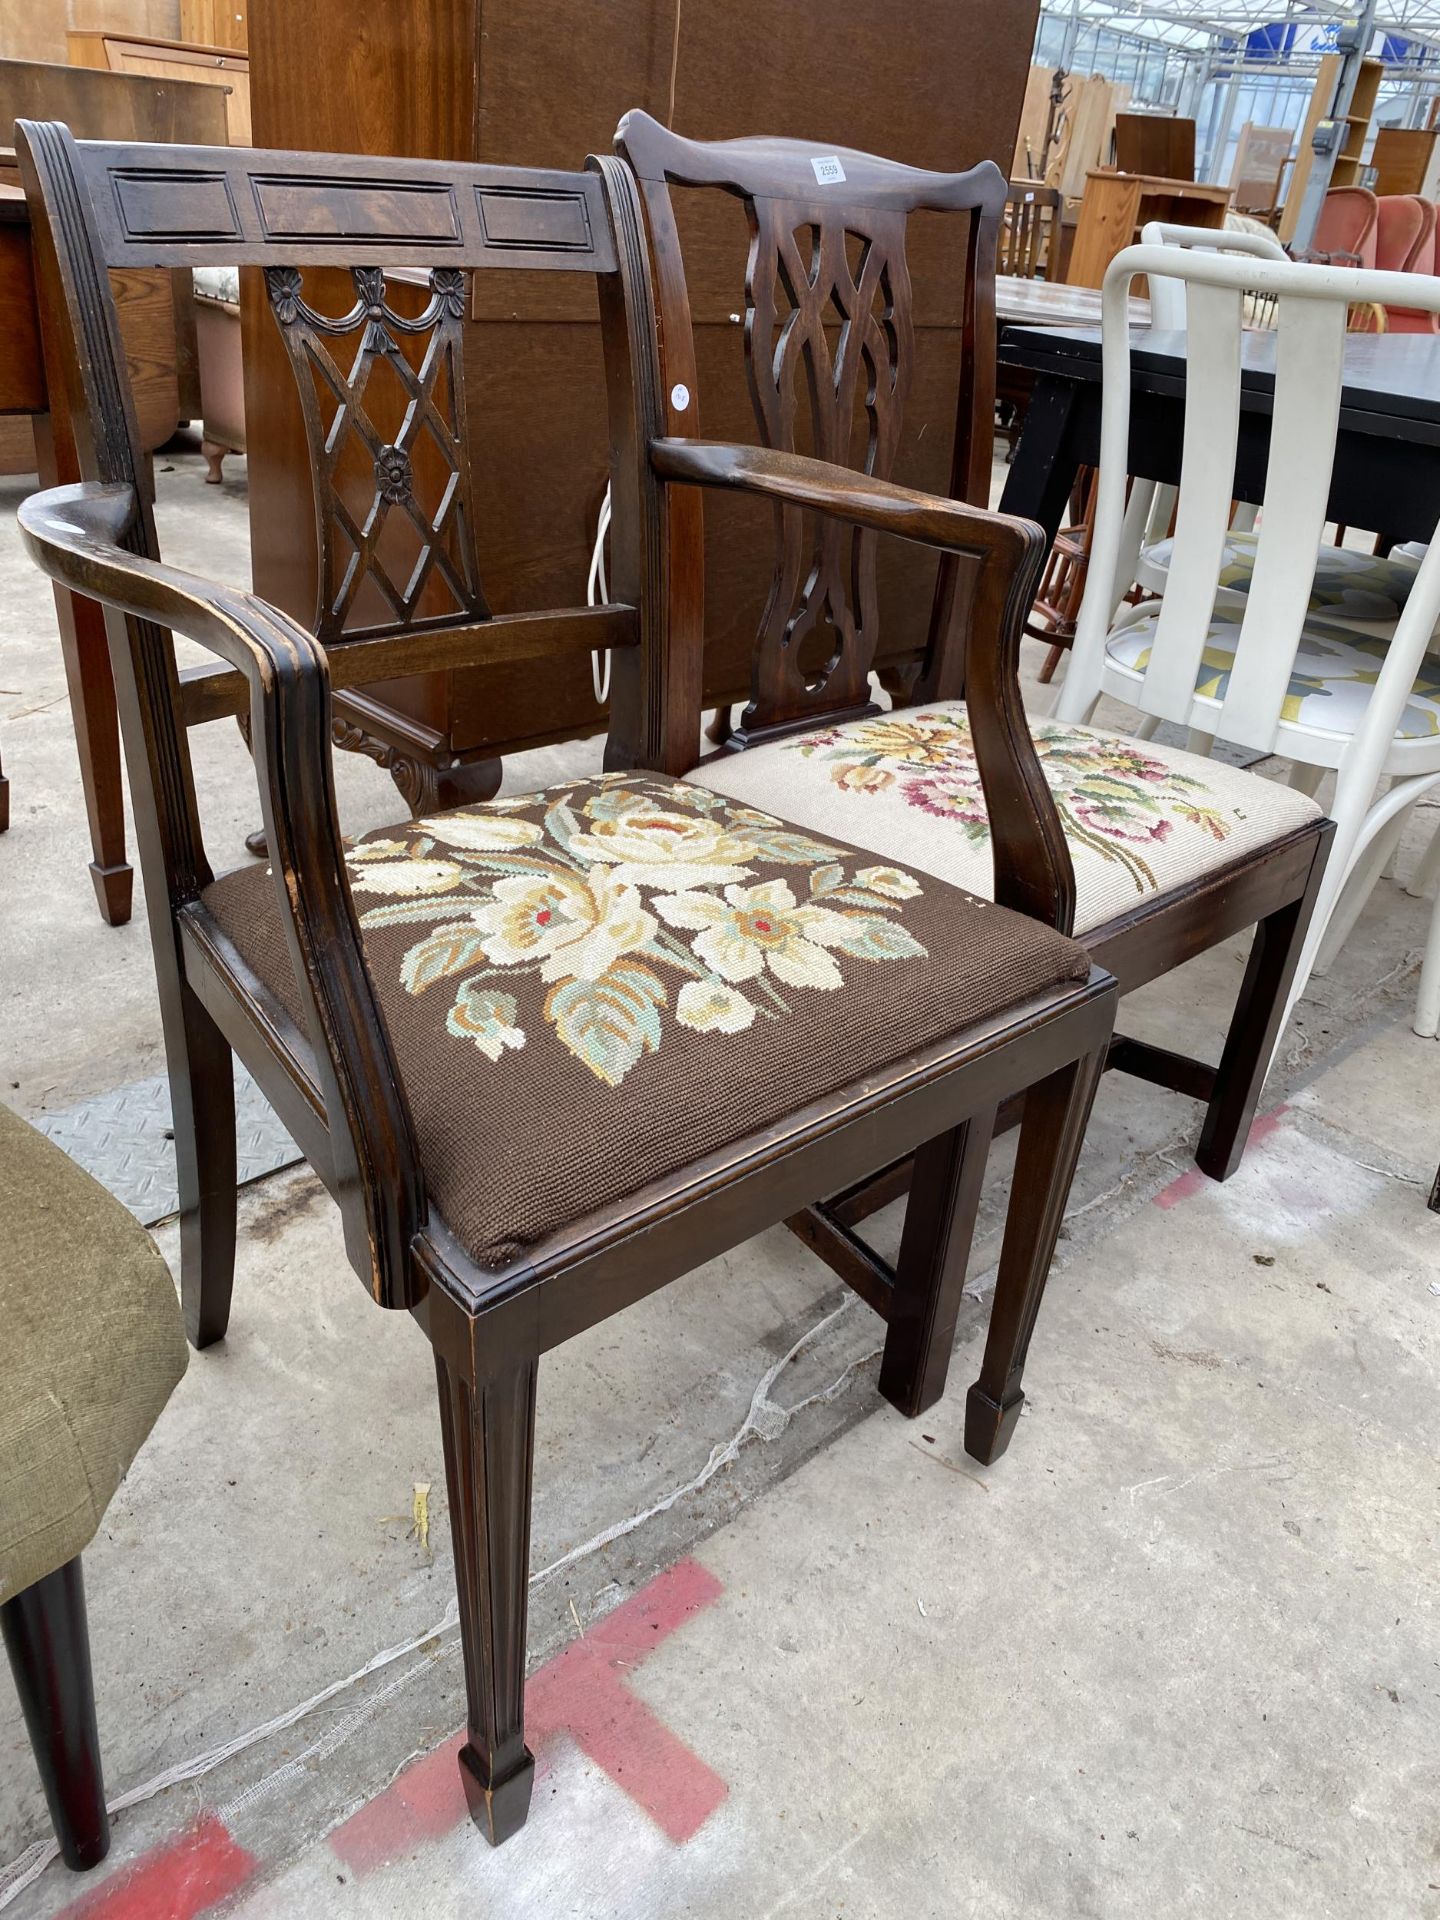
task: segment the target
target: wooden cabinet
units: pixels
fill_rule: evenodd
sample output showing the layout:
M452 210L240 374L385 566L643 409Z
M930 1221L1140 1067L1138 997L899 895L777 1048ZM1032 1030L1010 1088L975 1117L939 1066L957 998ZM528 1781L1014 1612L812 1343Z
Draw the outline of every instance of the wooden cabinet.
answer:
M920 0L900 11L880 0L833 0L823 8L779 0L728 0L724 6L679 6L675 0L615 0L582 9L536 0L404 0L360 11L347 0L251 0L249 26L255 142L268 145L576 167L589 151L609 151L620 114L638 105L701 139L767 131L799 133L949 171L990 156L1005 166L1013 147L1037 10L1030 0L999 8L974 0ZM466 346L467 400L479 487L477 539L486 594L497 613L580 600L607 469L604 394L594 290L585 284L540 290L491 277L476 291ZM390 688L362 717L371 739L454 766L515 744L567 737L604 727L585 659L427 679ZM313 618L315 561L309 467L292 376L259 286L245 286L247 436L256 588L304 620ZM744 380L740 323L747 236L739 203L679 195L695 313L701 431L712 437L756 438ZM912 259L922 337L897 480L946 491L961 342L949 293L960 273L940 216L917 216ZM768 580L768 508L720 497L706 503L707 683L712 697L743 697ZM885 652L915 651L923 642L931 589L927 566L912 553L887 555L882 585Z
M1088 175L1067 276L1070 285L1100 287L1110 262L1125 247L1139 240L1142 226L1152 220L1217 229L1223 227L1232 196L1230 188L1160 177L1093 169Z
M1437 153L1437 129L1382 128L1377 132L1372 157L1375 174L1373 189L1377 195L1416 195L1434 199L1439 183L1440 157Z

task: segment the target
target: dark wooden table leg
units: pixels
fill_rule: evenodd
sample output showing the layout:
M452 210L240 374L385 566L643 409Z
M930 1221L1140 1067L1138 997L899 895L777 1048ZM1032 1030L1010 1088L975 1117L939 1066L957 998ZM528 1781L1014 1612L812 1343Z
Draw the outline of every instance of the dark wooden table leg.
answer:
M132 912L133 871L126 859L122 765L115 691L102 612L96 603L55 586L54 594L92 847L91 872L102 916L112 927L127 923ZM40 481L47 488L80 478L65 426L42 414L33 418Z
M1039 377L1015 449L1000 503L1000 511L1034 520L1044 528L1051 545L1067 512L1080 461L1075 426L1081 398L1077 382Z
M0 1627L57 1838L67 1865L79 1871L92 1867L105 1857L109 1845L80 1557L76 1557L0 1606Z
M10 821L9 782L0 768L0 834L8 830Z

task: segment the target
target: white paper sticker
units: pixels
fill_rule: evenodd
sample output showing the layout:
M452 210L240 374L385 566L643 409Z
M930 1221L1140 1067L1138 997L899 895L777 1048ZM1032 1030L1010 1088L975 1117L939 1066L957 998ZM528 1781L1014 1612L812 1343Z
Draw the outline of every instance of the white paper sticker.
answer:
M688 387L682 383L677 383L671 388L670 399L673 409L678 412L683 412L689 405L691 396Z
M847 179L838 155L812 158L811 165L818 183L824 185L843 183Z

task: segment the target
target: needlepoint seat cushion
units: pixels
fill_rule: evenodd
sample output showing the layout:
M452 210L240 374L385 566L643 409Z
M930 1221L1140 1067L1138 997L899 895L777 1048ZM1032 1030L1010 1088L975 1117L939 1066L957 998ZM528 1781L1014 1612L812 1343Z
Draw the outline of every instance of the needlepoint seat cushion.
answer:
M128 1210L48 1139L0 1104L0 1541L0 1602L6 1601L80 1554L92 1539L122 1478L187 1366L187 1352L175 1290L167 1264Z
M1347 737L1358 728L1391 644L1387 637L1307 624L1302 633L1281 713L1284 720ZM1242 615L1217 606L1212 616L1195 683L1197 693L1220 700L1224 697L1238 645ZM1440 660L1427 654L1397 729L1398 739L1429 739L1440 735ZM1138 683L1149 661L1159 609L1116 627L1106 642L1108 662L1132 673Z
M1081 725L1036 718L1030 729L1069 844L1077 887L1076 934L1081 935L1244 856L1320 816L1309 797L1229 765ZM843 833L854 845L983 896L992 893L992 839L964 703L950 702L896 711L716 757L687 777L745 803L763 798L799 826Z
M881 1068L1090 971L1084 949L1042 925L894 863L683 781L609 773L363 835L348 851L350 882L369 966L400 1064L431 1202L475 1260L495 1268L554 1231ZM271 874L257 866L214 881L201 899L252 970L296 1016L298 1000Z

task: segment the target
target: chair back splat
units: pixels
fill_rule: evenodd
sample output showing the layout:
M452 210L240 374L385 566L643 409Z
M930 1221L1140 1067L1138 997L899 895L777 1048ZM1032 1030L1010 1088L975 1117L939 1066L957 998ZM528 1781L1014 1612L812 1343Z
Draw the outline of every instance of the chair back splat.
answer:
M106 611L169 1051L183 1059L189 998L179 946L209 880L185 729L231 712L249 727L275 881L294 962L313 1072L297 1090L293 1124L341 1203L350 1258L382 1304L409 1308L425 1289L409 1250L427 1212L408 1104L363 955L345 870L331 775L331 691L444 666L464 642L466 659L509 663L568 648L638 649L643 622L639 581L657 573L654 491L639 480L641 449L656 432L653 356L635 350L652 322L637 199L627 169L609 157L578 173L303 153L76 142L61 123L18 122L17 148L32 209L44 299L67 323L54 340L76 425L82 480L113 489L106 536L153 565L158 590L150 607L132 578L104 580L126 611ZM170 631L155 619L162 569L109 275L112 268L259 266L297 377L314 473L320 589L312 633L238 590L208 595L206 629L223 663L179 674ZM611 426L615 604L491 617L480 577L464 426L461 329L474 273L589 273L600 288Z
M742 201L751 235L743 290L745 370L760 444L769 449L819 458L886 481L894 472L914 364L916 309L907 256L908 217L922 209L964 215L965 283L951 494L981 506L988 500L994 407L994 272L1006 180L991 162L954 175L929 172L847 149L769 137L706 143L685 139L638 110L622 119L615 144L636 174L648 221L660 325L665 432L697 439L701 411L691 307L671 187L716 187ZM752 661L751 696L733 743L738 746L824 720L855 717L871 710L869 678L879 639L875 531L784 503L776 506L776 560ZM656 737L618 747L677 772L691 764L702 699L703 531L699 491L681 486L667 501L668 581L672 657ZM975 562L949 553L941 561L926 652L908 671L934 694L940 644L974 592ZM963 666L956 666L946 695L963 691ZM620 674L640 672L640 662L616 661Z

